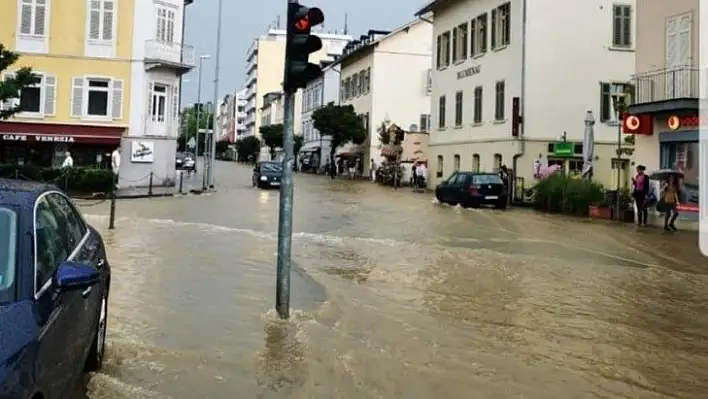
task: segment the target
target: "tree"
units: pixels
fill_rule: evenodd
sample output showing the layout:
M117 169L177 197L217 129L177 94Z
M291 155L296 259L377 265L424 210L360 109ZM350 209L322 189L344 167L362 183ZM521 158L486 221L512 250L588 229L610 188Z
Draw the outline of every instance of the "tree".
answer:
M4 120L9 118L21 110L21 105L19 101L20 92L24 89L35 84L37 79L30 67L22 67L10 76L6 76L4 81L0 81L0 104L11 104L11 106L0 109L0 120ZM7 70L12 65L16 63L19 58L19 54L13 52L8 50L0 42L0 72Z
M197 126L197 108L196 107L185 108L182 113L181 128L181 132L178 141L178 147L180 151L185 151L189 139L197 136L198 127L200 129L208 130L213 128L213 113L202 110L199 116L199 126ZM202 155L205 150L206 138L207 134L200 134L198 143L199 151L198 155Z
M388 134L388 130L385 123L383 122L382 122L378 129L378 138L382 145L386 145L390 143L390 135Z
M261 126L259 129L263 143L265 146L269 147L269 149L271 160L274 160L276 155L276 149L280 147L282 148L283 142L283 124L273 124L269 125Z
M325 106L316 110L312 114L313 126L323 135L329 136L331 140L330 159L330 165L335 166L334 157L336 149L347 143L361 144L367 139L367 133L362 120L360 116L356 114L354 107L350 105L335 105L332 101ZM331 177L334 178L336 174L336 168L330 167Z
M295 135L294 138L294 154L297 155L302 147L304 143L304 138L300 135Z
M261 141L255 136L248 136L236 142L237 161L242 162L253 162L257 160L260 153L261 147Z

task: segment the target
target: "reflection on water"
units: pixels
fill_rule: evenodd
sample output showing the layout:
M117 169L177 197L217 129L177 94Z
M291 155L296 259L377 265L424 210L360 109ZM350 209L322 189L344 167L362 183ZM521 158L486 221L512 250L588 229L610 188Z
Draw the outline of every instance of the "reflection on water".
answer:
M110 308L109 343L105 369L88 380L90 398L397 398L668 398L705 398L708 394L708 308L705 260L680 239L597 224L588 225L522 211L496 212L457 210L431 203L427 198L386 191L365 183L346 186L327 181L336 189L325 192L313 178L312 189L297 195L296 206L308 215L297 216L294 243L292 320L279 321L273 311L277 212L264 203L277 203L277 194L246 190L238 195L252 200L259 214L238 209L201 222L160 217L168 206L176 216L198 204L214 210L232 207L234 198L135 203L132 216L119 219L117 231L103 231L115 272ZM315 202L307 193L319 190L332 198ZM99 228L107 221L102 214L87 217ZM346 215L344 224L336 223L338 215ZM364 195L381 200L361 200Z

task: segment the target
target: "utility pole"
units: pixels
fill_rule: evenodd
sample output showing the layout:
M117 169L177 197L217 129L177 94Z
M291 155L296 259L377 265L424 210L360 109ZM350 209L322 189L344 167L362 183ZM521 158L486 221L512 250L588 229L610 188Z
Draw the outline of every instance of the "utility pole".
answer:
M209 58L209 55L201 55L199 63L198 82L197 104L196 115L196 128L195 137L196 141L195 152L195 158L196 156L195 164L198 160L199 154L199 134L201 118L202 107L201 100L202 78L202 71L203 61Z
M276 310L282 319L289 319L290 301L293 195L294 141L294 103L297 90L304 87L309 80L321 76L322 72L319 66L308 62L310 54L322 48L321 38L310 34L312 27L324 22L324 16L320 8L309 8L298 4L296 0L288 0L287 7L287 31L283 86L284 92L284 122L283 143L284 157L282 163L283 173L280 190L277 265L276 296Z
M219 0L217 10L218 13L216 49L214 86L214 101L213 122L210 146L210 166L208 170L208 176L207 181L210 188L214 188L215 182L214 170L215 168L216 136L217 124L217 111L219 100L219 84L220 64L222 29L222 20L223 0Z

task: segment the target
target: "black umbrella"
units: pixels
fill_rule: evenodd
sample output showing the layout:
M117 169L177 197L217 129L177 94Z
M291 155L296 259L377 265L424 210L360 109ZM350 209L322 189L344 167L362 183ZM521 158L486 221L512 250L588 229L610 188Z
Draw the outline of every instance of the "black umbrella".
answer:
M649 174L649 178L653 180L657 180L664 181L668 180L670 176L674 176L681 179L684 177L684 173L680 171L671 169L660 169L653 172Z

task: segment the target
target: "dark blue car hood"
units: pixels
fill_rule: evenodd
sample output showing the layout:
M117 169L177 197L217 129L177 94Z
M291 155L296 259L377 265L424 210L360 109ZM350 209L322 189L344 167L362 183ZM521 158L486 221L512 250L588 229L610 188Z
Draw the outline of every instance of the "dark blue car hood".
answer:
M11 367L17 360L23 349L36 340L38 332L38 327L33 314L31 301L22 301L20 302L0 306L0 382L4 377L4 370Z

